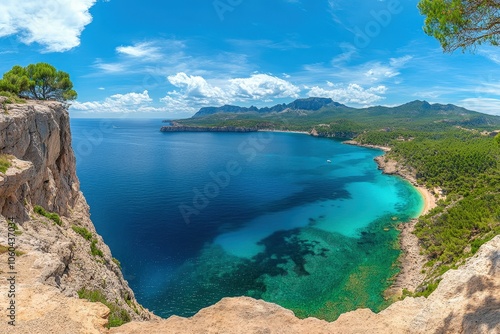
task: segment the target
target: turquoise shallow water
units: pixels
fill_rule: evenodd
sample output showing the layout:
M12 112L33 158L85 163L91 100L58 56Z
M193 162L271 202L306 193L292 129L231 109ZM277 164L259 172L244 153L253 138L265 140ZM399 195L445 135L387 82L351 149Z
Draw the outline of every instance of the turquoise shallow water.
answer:
M159 120L77 120L72 121L73 145L77 158L77 171L97 229L121 263L125 277L144 306L165 317L172 315L189 316L227 296L247 295L277 303L291 309L299 316L314 316L329 320L335 319L340 313L360 307L369 307L376 311L385 305L382 294L397 269L394 264L398 256L396 224L418 215L424 203L417 191L407 181L381 174L373 160L381 151L345 145L335 140L285 133L236 134L232 133L161 133Z

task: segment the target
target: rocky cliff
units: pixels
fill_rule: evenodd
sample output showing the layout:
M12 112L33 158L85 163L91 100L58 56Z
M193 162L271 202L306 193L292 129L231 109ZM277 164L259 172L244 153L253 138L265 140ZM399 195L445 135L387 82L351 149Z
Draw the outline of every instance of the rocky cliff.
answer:
M75 159L71 146L71 137L68 112L62 104L55 102L37 102L29 101L25 104L6 104L4 98L0 98L0 104L3 108L0 113L0 154L10 162L8 169L0 175L0 306L4 315L6 307L14 300L16 307L16 327L12 327L2 320L0 326L0 333L60 333L65 331L36 330L33 324L74 328L66 333L90 333L86 326L94 327L94 320L99 319L97 328L107 321L110 311L101 304L90 303L79 300L78 296L104 299L112 310L112 318L124 320L142 320L151 318L151 314L137 303L131 290L122 275L118 263L112 257L109 249L97 233L90 219L89 208L80 190L76 172ZM80 318L88 313L98 317L86 324L87 320ZM69 317L56 318L71 310L79 310ZM6 281L9 276L14 276L14 285ZM15 288L14 298L8 297L11 288ZM15 247L16 256L11 255Z
M500 235L484 245L459 269L446 272L439 286L428 298L407 298L394 304L377 315L366 309L346 313L333 323L311 318L298 320L291 311L276 305L247 297L227 298L189 318L172 317L168 319L158 319L138 304L106 246L90 221L88 207L80 190L75 171L75 160L70 144L71 139L67 111L61 104L53 102L30 102L20 105L10 105L0 98L0 156L9 160L9 165L5 172L0 172L0 306L1 310L0 333L58 334L95 333L215 333L219 334L288 333L500 333ZM120 327L107 329L107 323L117 318L133 320ZM106 303L94 303L78 298L78 294ZM16 326L9 325L8 321L14 321Z

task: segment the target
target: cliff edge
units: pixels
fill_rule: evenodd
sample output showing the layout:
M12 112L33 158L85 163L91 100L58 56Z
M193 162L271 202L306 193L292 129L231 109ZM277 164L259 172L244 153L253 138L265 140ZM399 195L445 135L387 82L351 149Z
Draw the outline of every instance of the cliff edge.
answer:
M25 104L6 104L4 98L0 97L0 146L0 156L9 161L7 169L0 173L0 305L2 315L0 325L0 333L103 333L108 321L148 320L153 316L138 304L131 289L123 278L118 262L112 258L110 251L96 231L90 219L89 208L81 191L76 173L75 159L71 146L71 136L68 111L58 102L29 101ZM102 300L106 305L88 302L78 297ZM5 315L13 315L15 327L7 322L12 320Z

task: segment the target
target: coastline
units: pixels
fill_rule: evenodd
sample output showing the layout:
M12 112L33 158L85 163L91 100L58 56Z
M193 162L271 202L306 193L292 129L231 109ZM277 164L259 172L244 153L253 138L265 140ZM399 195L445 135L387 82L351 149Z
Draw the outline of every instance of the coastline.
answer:
M348 140L341 142L344 144L369 148L377 149L387 152L391 151L391 148L389 147L376 145L366 144L361 144L353 140Z
M402 253L398 259L400 271L395 277L391 285L384 293L385 298L389 299L401 296L404 289L414 293L417 288L424 280L425 276L421 271L426 262L426 258L420 254L420 246L418 237L413 233L419 217L426 214L431 210L437 206L437 198L432 194L430 190L418 184L414 173L405 166L400 165L397 161L388 158L385 154L391 150L391 148L382 146L360 144L352 140L343 142L344 144L383 150L386 153L375 158L378 168L385 174L392 175L396 175L410 182L415 189L420 193L424 201L422 209L420 213L417 217L406 223L402 223L397 226L400 231L399 243Z
M311 133L310 132L302 131L283 130L263 129L259 129L258 132L268 132L285 133L289 133L302 134L311 135Z

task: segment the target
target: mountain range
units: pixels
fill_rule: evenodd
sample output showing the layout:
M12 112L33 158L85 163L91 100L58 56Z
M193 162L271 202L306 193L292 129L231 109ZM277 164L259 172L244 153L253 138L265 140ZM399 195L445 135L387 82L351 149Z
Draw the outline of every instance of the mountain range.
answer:
M226 105L219 107L205 107L200 109L193 117L200 117L220 113L243 113L250 112L263 113L282 112L288 110L300 110L315 111L325 107L346 107L345 105L335 102L331 98L309 97L311 98L298 99L288 104L279 104L269 107L258 108L254 106L248 107L243 107L231 105Z
M451 104L432 104L426 101L416 100L395 107L376 106L361 108L355 108L336 102L329 98L310 97L268 107L259 108L254 106L244 107L229 105L201 108L195 115L188 119L177 120L176 124L184 126L234 126L308 131L319 126L326 126L357 133L361 130L389 129L416 130L420 131L437 130L458 126L483 130L494 130L500 128L500 117L469 110L465 108Z

